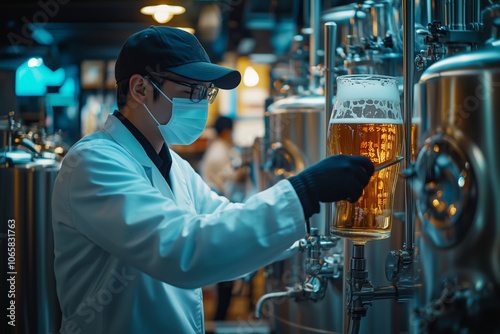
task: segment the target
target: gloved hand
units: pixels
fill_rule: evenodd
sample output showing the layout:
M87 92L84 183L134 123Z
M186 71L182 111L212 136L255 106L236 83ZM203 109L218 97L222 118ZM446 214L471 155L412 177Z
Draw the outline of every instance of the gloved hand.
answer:
M336 155L327 158L309 167L300 173L288 179L294 187L302 204L306 218L308 218L313 214L319 212L319 202L333 202L341 200L348 200L352 203L356 202L359 198L374 172L374 165L368 158L360 156Z

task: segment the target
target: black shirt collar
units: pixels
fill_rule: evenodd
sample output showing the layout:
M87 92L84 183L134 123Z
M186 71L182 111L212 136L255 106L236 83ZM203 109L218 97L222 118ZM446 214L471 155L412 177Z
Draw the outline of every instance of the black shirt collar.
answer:
M167 145L164 143L158 155L155 150L151 144L141 132L124 116L118 111L116 111L112 114L119 119L125 127L129 130L144 149L148 156L158 169L165 179L170 187L170 181L169 174L172 164L172 160L170 152Z

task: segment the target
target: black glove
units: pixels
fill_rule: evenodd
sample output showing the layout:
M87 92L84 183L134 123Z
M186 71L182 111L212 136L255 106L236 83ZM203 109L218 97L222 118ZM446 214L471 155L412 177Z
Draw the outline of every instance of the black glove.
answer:
M359 198L374 172L374 165L368 158L360 156L336 155L327 158L309 167L297 175L288 179L292 184L298 195L302 205L306 219L314 214L319 212L319 202L333 202L341 200L348 200L352 203L356 202Z

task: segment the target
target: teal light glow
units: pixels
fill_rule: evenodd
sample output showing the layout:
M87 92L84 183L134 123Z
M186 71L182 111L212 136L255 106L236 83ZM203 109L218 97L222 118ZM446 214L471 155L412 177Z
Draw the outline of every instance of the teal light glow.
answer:
M31 58L21 65L20 65L16 71L15 91L17 96L42 96L46 94L47 90L47 86L61 86L65 80L65 71L61 68L54 71L51 70L43 64L43 60L40 58Z
M69 77L64 83L62 87L60 88L59 93L62 95L68 96L72 96L76 94L76 84L74 78Z

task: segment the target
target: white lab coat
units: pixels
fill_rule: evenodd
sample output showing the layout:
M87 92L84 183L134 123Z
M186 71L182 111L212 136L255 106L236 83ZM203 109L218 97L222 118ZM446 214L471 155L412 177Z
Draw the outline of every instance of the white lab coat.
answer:
M63 315L61 333L119 334L132 333L204 333L202 295L200 287L237 277L257 269L271 262L305 233L303 211L298 197L289 181L282 181L273 187L250 198L243 204L232 203L212 192L186 161L172 151L171 189L136 139L115 116L109 116L104 130L85 137L73 147L65 158L54 186L53 201L53 225L55 241L55 269L58 295Z

